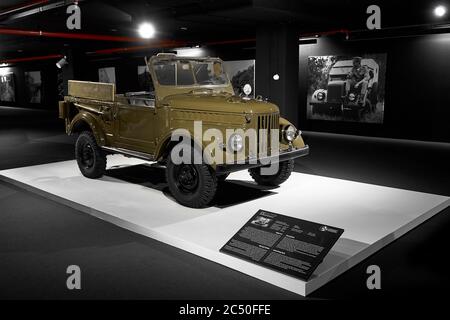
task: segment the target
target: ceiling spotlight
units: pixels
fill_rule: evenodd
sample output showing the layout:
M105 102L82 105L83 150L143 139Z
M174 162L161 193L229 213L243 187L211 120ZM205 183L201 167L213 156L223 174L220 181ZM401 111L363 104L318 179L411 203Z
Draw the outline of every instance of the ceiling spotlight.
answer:
M138 31L141 37L145 39L148 39L153 38L155 33L155 29L153 25L149 23L142 23L139 27Z
M434 10L434 12L435 16L439 17L443 17L447 12L447 8L444 6L441 5L437 6Z
M61 69L66 65L68 64L67 57L65 56L57 62L56 65L59 69Z

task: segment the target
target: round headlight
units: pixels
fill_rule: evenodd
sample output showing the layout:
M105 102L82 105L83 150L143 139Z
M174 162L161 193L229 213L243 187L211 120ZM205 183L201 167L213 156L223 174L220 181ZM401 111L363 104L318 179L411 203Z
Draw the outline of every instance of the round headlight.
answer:
M229 139L229 148L233 151L237 152L243 149L243 139L241 135L237 134L232 134Z
M245 84L242 90L243 90L244 94L247 96L251 94L252 90L252 88L250 84Z
M291 125L290 125L284 130L284 134L285 138L288 142L292 142L296 137L297 135L297 131L295 127Z
M356 97L354 93L350 93L349 95L349 99L350 101L354 101Z
M318 92L317 94L317 98L320 102L321 101L325 99L325 93L321 91L322 92Z

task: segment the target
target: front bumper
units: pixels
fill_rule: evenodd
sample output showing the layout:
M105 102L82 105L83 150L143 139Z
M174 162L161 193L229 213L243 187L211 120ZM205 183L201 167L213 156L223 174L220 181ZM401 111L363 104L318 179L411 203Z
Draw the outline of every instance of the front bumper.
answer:
M226 164L216 165L216 174L225 174L238 171L259 167L270 165L272 163L282 162L300 157L305 156L309 154L309 147L307 144L305 147L281 152L277 155L273 156L269 156L264 158L260 158L255 161L247 160L241 163Z
M321 102L317 103L310 103L310 104L314 109L314 113L325 113L323 114L329 113L333 113L340 112L342 107L342 102Z
M344 103L342 107L342 111L353 111L361 109L365 108L364 107L361 103L357 102L346 102L348 103Z

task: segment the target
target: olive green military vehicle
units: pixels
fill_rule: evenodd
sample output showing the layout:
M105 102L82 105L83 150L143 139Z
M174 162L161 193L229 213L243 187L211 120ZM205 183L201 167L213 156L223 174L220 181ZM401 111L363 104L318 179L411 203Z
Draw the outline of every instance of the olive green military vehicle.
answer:
M229 80L222 67L222 61L217 58L189 58L168 54L159 54L146 61L152 83L146 92L116 94L114 84L77 81L68 81L68 95L59 105L59 117L64 119L67 134L79 134L75 148L75 153L80 171L87 178L100 178L106 171L107 154L119 154L157 162L166 168L166 176L169 189L176 200L186 206L198 208L210 205L220 185L232 171L248 170L258 185L276 186L288 179L294 167L294 159L307 154L309 149L302 139L301 134L290 122L281 117L277 106L264 100L260 97L236 96ZM257 143L250 144L252 129ZM269 175L263 171L271 166L275 168ZM206 132L213 133L213 138L205 139ZM200 123L202 131L199 136L197 128Z

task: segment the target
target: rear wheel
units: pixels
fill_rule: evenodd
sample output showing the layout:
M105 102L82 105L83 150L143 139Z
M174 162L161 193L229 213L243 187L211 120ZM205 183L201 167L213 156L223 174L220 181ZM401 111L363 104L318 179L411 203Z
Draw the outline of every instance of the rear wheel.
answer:
M106 155L104 151L99 147L91 131L83 131L79 136L76 142L75 150L75 154L78 165L81 172L85 177L93 179L100 178L104 173L106 169Z
M279 163L279 167L277 173L273 175L261 175L261 168L254 168L248 170L250 174L257 184L265 186L277 186L281 184L287 180L291 174L294 168L294 160L288 160Z
M170 153L167 159L166 176L167 182L170 190L175 199L181 204L193 208L201 208L206 207L211 203L215 196L217 189L217 177L211 168L204 163L198 164L187 163L175 164L172 160ZM191 149L191 155L195 152L194 148Z

